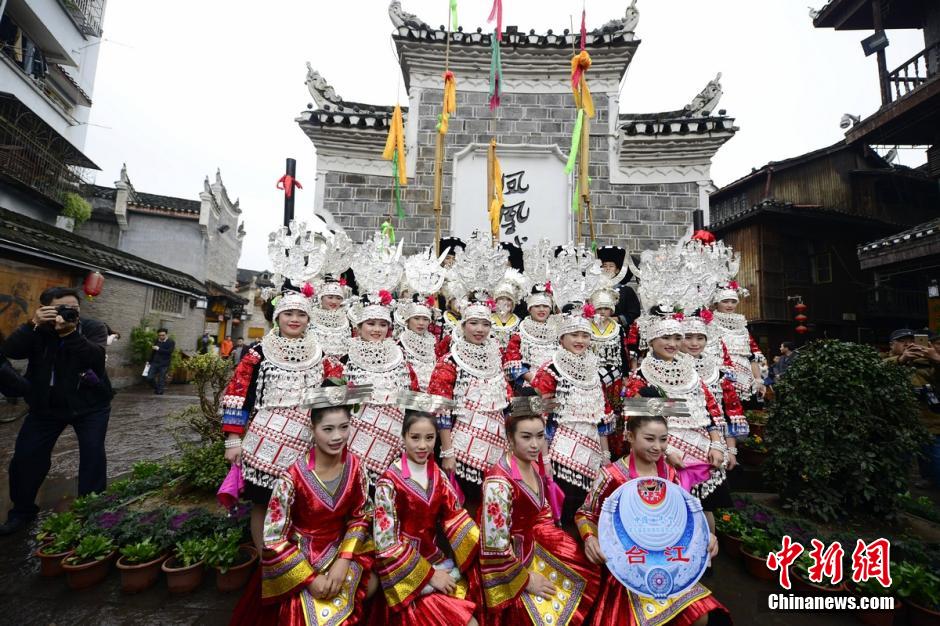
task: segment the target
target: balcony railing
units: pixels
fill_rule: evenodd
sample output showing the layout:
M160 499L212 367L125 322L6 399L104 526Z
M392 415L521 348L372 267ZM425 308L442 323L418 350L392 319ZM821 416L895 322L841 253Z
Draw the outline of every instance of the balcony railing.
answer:
M72 17L83 34L100 38L102 31L101 27L104 8L104 0L59 0Z
M886 286L871 287L865 292L864 311L867 316L872 318L893 317L926 318L927 312L927 295L925 290L898 289Z
M0 99L0 174L36 191L56 203L61 203L66 192L77 192L84 182L83 169L67 162L71 148L63 138L32 114L18 114L16 107L9 99Z
M892 101L898 100L925 84L936 79L940 73L940 42L918 53L893 71L888 74L889 89Z

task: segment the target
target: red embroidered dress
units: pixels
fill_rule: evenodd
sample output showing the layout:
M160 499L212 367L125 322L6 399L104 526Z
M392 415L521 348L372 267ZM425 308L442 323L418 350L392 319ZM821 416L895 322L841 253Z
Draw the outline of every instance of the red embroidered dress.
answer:
M349 435L349 446L351 451L360 456L371 478L379 476L403 450L402 437L403 411L396 404L398 390L418 390L418 382L413 370L405 360L402 351L394 340L388 338L378 342L371 342L356 338L350 341L343 375L352 386L370 384L374 387L370 399L352 416Z
M501 457L508 448L505 432L503 410L507 407L511 391L503 375L501 356L498 343L492 339L481 345L474 345L461 338L454 338L451 344L451 351L439 361L431 378L428 393L454 399L456 407L453 414L439 419L438 426L443 430L451 429L453 446L456 456L457 474L466 480L480 484L487 469Z
M747 320L742 314L713 312L712 328L717 331L714 338L710 337L709 348L711 354L723 360L726 371L731 374L733 386L739 398L747 400L753 396L756 390L756 384L761 381L755 380L751 366L752 362L756 362L760 367L764 367L766 360L759 347L748 331Z
M599 590L601 569L589 562L578 542L554 524L551 508L545 497L547 487L545 479L541 477L538 491L534 492L523 480L514 457L505 454L486 474L483 489L483 500L480 512L481 548L480 558L484 595L489 615L500 626L518 626L526 623L541 626L577 626L585 622ZM526 591L530 572L540 573L556 586L557 592L553 598L540 598Z
M723 370L718 360L712 355L707 352L698 357L693 357L697 373L708 388L723 411L726 421L726 429L725 436L743 439L748 436L749 428L747 420L744 414L744 410L733 384ZM730 364L730 358L725 363Z
M369 498L367 478L361 463L355 455L348 454L337 483L332 489L318 477L314 469L314 453L310 452L299 459L280 478L274 488L265 519L261 593L264 604L278 604L278 623L293 625L358 624L360 619L373 557L371 534L372 508ZM333 598L322 600L314 598L307 588L318 576L325 575L338 557L350 560L349 570L340 592Z
M697 584L679 596L662 602L631 592L605 570L600 590L591 622L592 626L656 626L667 624L678 626L688 626L703 615L715 610L727 613L725 607L715 599L704 586ZM618 487L638 477L631 454L601 469L597 479L584 504L574 517L582 540L598 536L598 523L603 503ZM658 476L678 484L678 478L674 469L661 457L657 464Z
M431 460L427 464L427 487L423 486L412 477L404 457L392 464L376 482L373 532L376 549L376 566L388 605L387 622L391 625L465 625L473 615L479 594L479 577L477 569L479 529L460 504L456 493L444 474ZM445 570L458 580L455 596L448 596L430 587L429 582L436 569ZM440 529L455 558L449 558L435 543Z
M308 449L312 434L309 411L300 407L306 389L321 386L324 377L336 376L341 369L335 361L323 358L319 346L311 333L296 339L283 338L273 329L262 340L260 345L250 350L238 364L221 400L223 432L242 435L242 474L246 481L264 489L271 489L280 474Z

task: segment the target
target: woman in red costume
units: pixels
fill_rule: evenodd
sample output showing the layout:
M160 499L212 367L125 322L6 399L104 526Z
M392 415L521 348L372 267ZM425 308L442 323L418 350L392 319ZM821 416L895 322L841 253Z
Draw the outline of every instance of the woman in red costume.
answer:
M539 456L546 440L541 398L522 397L514 399L512 413L506 424L512 452L505 455L485 474L481 512L481 566L484 596L488 611L487 617L496 624L510 626L533 624L537 626L563 624L578 626L586 621L598 592L600 583L600 568L588 561L580 545L564 531L554 525L551 507L546 497L547 483L539 468Z
M479 530L460 503L456 492L445 475L434 463L433 454L437 435L435 411L449 403L440 398L418 393L401 395L402 404L409 409L405 415L403 429L405 453L390 466L376 482L374 528L377 567L387 603L386 622L391 626L477 626L474 616L477 605L471 598L479 593L479 579L476 570ZM446 554L436 543L439 529L449 544Z
M630 454L601 469L597 481L575 518L589 561L602 566L606 559L600 548L598 537L598 525L602 504L617 488L635 478L643 476L656 476L678 484L677 472L665 461L664 453L668 440L666 419L660 416L633 416L627 424L627 438L631 447ZM727 610L703 585L696 584L678 597L661 602L631 592L609 573L605 572L600 594L595 605L591 626L647 626L667 624L678 626L700 626L732 623ZM709 555L714 558L718 549L716 538L712 533L709 544Z
M356 456L346 451L350 421L350 406L367 398L371 388L325 386L307 397L312 404L313 439L311 449L285 471L275 485L265 518L260 599L264 606L259 612L257 585L249 585L233 619L233 623L272 623L292 625L331 624L351 625L362 623L363 602L379 587L376 576L371 573L373 554L371 539L372 510L365 468Z

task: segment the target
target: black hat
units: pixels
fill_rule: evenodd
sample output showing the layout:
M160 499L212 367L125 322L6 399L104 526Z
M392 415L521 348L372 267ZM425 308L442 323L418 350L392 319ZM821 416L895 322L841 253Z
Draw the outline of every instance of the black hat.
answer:
M521 247L512 242L500 242L500 247L508 252L509 256L509 262L511 267L521 272L524 271L523 252Z
M901 328L903 329L898 329L892 332L890 335L889 341L896 341L903 338L908 337L914 337L915 333L913 330L906 328Z
M597 249L597 258L602 262L613 262L618 268L622 268L624 264L626 253L624 248L617 246L602 246Z
M454 254L457 248L465 249L466 245L464 241L457 237L444 237L439 242L439 250L442 251L450 247L450 254Z

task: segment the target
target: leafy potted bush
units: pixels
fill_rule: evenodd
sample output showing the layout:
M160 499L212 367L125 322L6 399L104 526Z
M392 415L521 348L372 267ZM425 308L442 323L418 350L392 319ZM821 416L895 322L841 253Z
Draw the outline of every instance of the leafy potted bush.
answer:
M74 513L70 511L64 511L66 512L54 513L44 519L36 536L37 541L41 543L48 543L55 540L56 536L65 529L77 523L78 519Z
M855 583L850 579L846 581L845 586L850 593L858 598L863 597L894 597L894 610L856 610L856 617L861 623L873 626L893 626L896 616L902 612L903 604L898 597L897 589L900 578L898 564L891 563L891 568L894 573L892 586L888 588L883 587L875 578L862 583Z
M175 547L173 555L162 564L161 569L166 574L168 588L171 593L186 593L195 589L201 584L204 576L204 562L206 547L206 539L192 538L178 542Z
M73 550L80 540L81 530L80 523L75 519L69 524L56 530L56 535L53 540L39 547L35 554L40 559L41 575L45 577L55 577L64 573L62 563L65 558L71 555Z
M739 457L741 462L746 465L754 467L763 465L768 455L769 449L763 437L752 433L749 437L739 444Z
M845 585L841 582L836 585L831 585L829 579L824 577L820 583L812 582L809 577L809 569L814 563L808 552L803 552L797 559L791 567L790 576L793 588L796 590L804 592L808 595L832 595L842 593L845 589Z
M166 557L163 547L155 542L150 537L138 542L123 546L120 550L121 556L117 562L117 567L121 574L121 589L126 593L136 593L149 588L157 581L162 563Z
M76 227L81 225L91 217L92 211L92 205L78 194L73 192L68 192L63 195L62 200L63 208L56 220L56 226L62 228L71 232Z
M750 434L757 435L761 437L765 437L765 431L768 420L767 411L765 410L752 410L744 412L747 420Z
M902 368L882 363L876 351L868 346L834 340L819 340L805 346L777 385L777 398L768 420L767 437L772 443L763 474L779 495L784 506L800 515L829 521L857 514L881 520L895 520L899 510L899 494L906 490L911 451L920 449L926 440L926 433L918 418L919 414L907 372Z
M206 542L206 564L216 569L216 582L218 590L224 592L238 590L247 583L258 555L254 547L241 545L242 534L240 530L233 530L223 534L217 534Z
M716 529L722 550L727 554L735 558L741 558L741 553L742 537L749 528L748 524L740 513L734 510L724 509L717 512L715 520L716 524Z
M940 622L940 577L927 569L923 564L901 563L895 573L899 579L897 592L906 602L909 608L910 626L934 626Z
M111 539L105 535L96 533L84 536L75 548L74 552L63 560L62 568L65 572L68 586L73 589L82 589L90 587L102 581L108 574L112 559L116 552L114 545Z
M776 572L768 568L766 561L768 554L778 550L781 542L775 540L764 530L757 528L753 528L746 531L742 537L741 554L744 560L746 570L751 576L760 580L775 580L777 576Z

